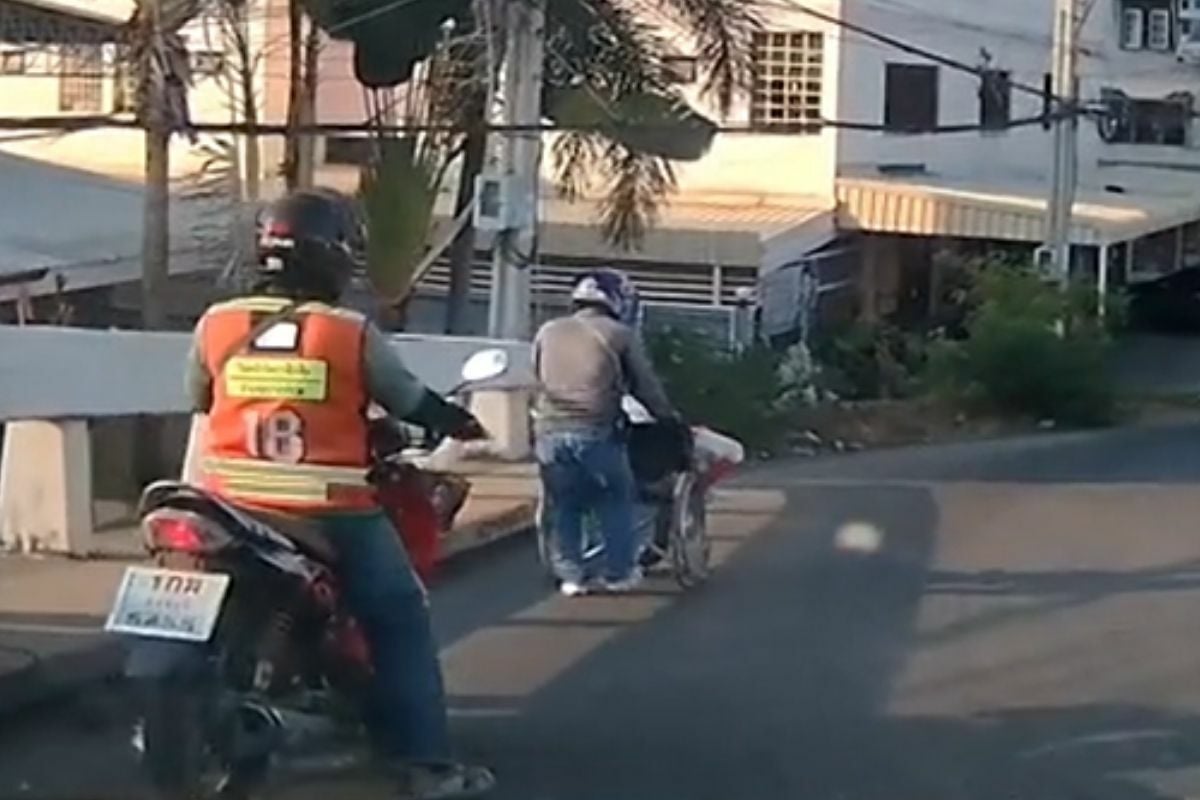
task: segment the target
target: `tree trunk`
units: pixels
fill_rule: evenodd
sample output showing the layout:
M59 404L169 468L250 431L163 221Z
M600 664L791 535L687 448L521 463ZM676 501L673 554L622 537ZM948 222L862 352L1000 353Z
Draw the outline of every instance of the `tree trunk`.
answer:
M445 332L450 334L465 333L470 305L470 286L475 260L475 228L469 219L465 226L454 239L449 252L450 272L446 309ZM486 153L486 132L483 128L473 127L468 131L465 143L455 206L455 218L473 203L476 178L482 170Z
M170 135L160 123L148 125L145 134L145 188L144 192L142 258L142 325L145 330L164 329L167 320L166 297L169 257L169 149ZM160 443L163 429L161 419L152 415L139 415L137 419L137 442L134 452L133 475L141 486L163 477Z
M242 120L252 131L258 124L258 112L252 56L248 36L249 30L243 27L244 38L240 41L243 51L241 55L243 67L240 71L242 102ZM245 177L244 188L247 202L256 203L261 195L261 161L260 140L257 133L248 132L245 137ZM242 26L248 26L248 20L243 11Z
M317 26L310 22L304 44L304 65L301 97L300 124L306 126L313 125L316 120L317 92L319 77L319 60L321 43L320 32ZM310 188L315 184L316 152L317 137L312 133L299 135L297 143L297 175L299 186L303 188Z
M289 0L288 8L289 16L289 90L283 171L286 188L291 191L299 187L300 135L297 129L301 122L303 99L304 42L303 33L304 15L300 0Z
M291 0L289 7L289 92L285 154L283 169L288 190L311 188L315 181L315 160L316 138L313 134L300 132L298 128L314 124L319 72L320 32L315 24L309 23L306 30L304 12L299 0Z
M142 283L142 323L146 330L162 329L166 324L165 293L168 276L169 248L169 133L159 125L150 125L145 132L145 188L144 195L142 257L143 264Z

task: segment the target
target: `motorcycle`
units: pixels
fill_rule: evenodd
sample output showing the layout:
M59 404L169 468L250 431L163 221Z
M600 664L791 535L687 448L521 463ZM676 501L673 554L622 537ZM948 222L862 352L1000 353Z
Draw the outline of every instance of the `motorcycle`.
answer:
M141 527L155 566L130 566L125 572L104 629L133 639L125 671L139 691L142 715L133 739L152 787L165 799L244 798L266 779L273 765L282 759L295 769L352 767L353 756L329 758L328 746L360 742L363 730L358 713L372 673L370 652L361 629L346 609L334 567L335 551L320 533L297 518L251 513L197 487L175 482L160 482L147 487L141 502ZM398 460L395 442L373 442L373 479L392 484L391 502L413 503L415 474ZM462 367L462 382L451 394L501 376L509 366L503 349L477 351ZM445 520L447 509L428 495L417 498L415 508L424 510L425 527L419 535L428 538L430 525ZM409 483L396 483L397 473L407 475ZM390 502L386 488L380 492L385 506ZM423 555L417 565L432 566Z

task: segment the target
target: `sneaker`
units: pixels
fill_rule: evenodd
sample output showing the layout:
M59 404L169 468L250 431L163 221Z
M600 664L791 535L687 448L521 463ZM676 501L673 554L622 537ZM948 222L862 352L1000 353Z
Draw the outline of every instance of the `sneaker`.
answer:
M490 792L495 786L495 779L491 771L483 767L452 764L440 765L413 765L400 767L395 771L399 782L397 800L463 800L480 797Z
M606 591L612 593L626 593L634 590L642 584L643 576L642 572L639 568L635 568L626 578L615 580L606 578L603 585Z
M559 587L559 592L566 597L575 597L587 594L588 588L585 583L573 581L561 581Z

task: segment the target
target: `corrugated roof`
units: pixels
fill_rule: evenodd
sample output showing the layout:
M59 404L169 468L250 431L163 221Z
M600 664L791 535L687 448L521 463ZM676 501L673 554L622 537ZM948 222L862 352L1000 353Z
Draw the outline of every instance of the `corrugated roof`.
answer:
M141 186L0 152L0 275L45 267L64 274L73 289L136 279L140 271L143 191ZM183 251L191 240L190 228L199 218L199 204L178 199L171 204L172 246Z
M1032 242L1044 242L1047 186L1034 182L981 182L973 184L928 174L905 177L851 174L837 178L838 227L875 232ZM1123 192L1111 192L1084 186L1078 192L1073 212L1072 241L1080 245L1110 244L1125 241L1200 219L1200 194L1195 192L1196 175L1185 179L1156 170L1144 169L1111 174L1112 182L1125 188Z
M7 2L34 7L79 17L88 20L109 23L123 23L131 18L135 5L134 0L7 0Z
M571 202L555 197L543 198L539 209L539 250L547 256L605 259L631 259L677 264L744 266L770 270L796 258L828 241L835 234L832 202L814 198L768 198L746 195L707 195L702 198L669 199L636 251L622 251L605 242L600 221L600 202L593 199ZM439 216L449 217L452 200L443 194L437 208Z

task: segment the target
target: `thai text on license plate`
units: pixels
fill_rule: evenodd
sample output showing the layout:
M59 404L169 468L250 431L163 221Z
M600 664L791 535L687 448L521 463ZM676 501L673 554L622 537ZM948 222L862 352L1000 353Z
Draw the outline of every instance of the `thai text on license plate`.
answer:
M229 575L134 566L127 568L105 627L110 632L158 638L200 642L208 640L213 633L230 580Z

